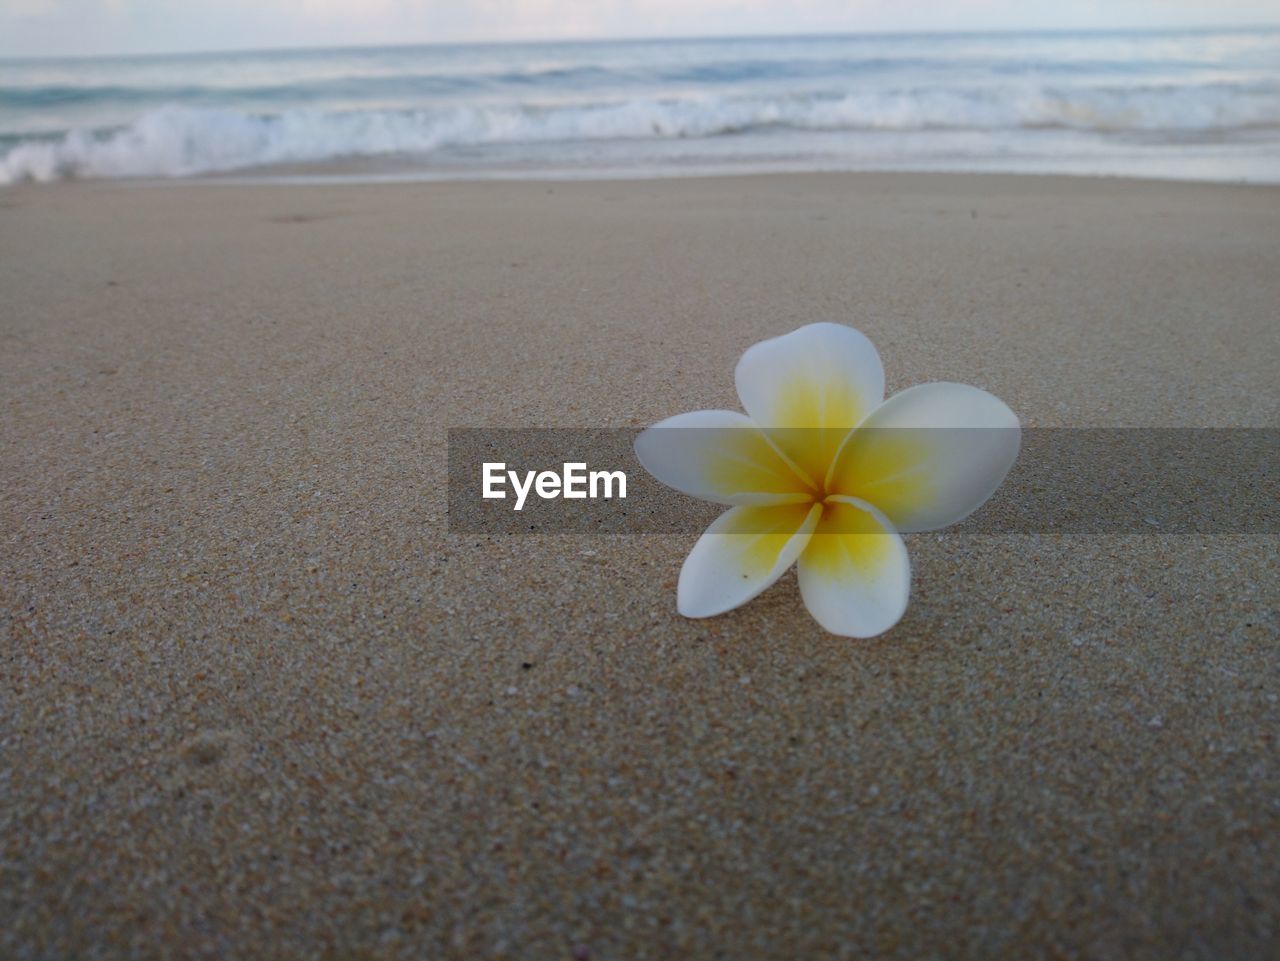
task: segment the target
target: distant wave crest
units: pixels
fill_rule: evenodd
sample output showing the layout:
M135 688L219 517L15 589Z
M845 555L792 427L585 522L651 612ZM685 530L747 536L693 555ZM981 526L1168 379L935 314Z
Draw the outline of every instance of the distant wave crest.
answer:
M644 98L592 104L438 107L427 110L294 110L269 114L168 105L146 113L128 126L104 131L76 130L56 137L24 139L10 147L0 160L0 183L71 178L178 177L271 165L369 157L428 156L445 148L504 144L717 137L773 128L819 131L1012 130L1066 128L1104 133L1185 133L1210 135L1251 128L1280 127L1280 84L1093 88L1062 91L1046 88L931 89L799 96Z

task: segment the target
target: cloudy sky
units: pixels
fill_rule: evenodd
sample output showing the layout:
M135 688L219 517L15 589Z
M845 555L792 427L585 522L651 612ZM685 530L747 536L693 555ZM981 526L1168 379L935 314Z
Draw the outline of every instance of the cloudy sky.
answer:
M1256 24L1280 22L1278 0L872 0L0 0L0 56L37 56L497 40L841 32L1136 27Z

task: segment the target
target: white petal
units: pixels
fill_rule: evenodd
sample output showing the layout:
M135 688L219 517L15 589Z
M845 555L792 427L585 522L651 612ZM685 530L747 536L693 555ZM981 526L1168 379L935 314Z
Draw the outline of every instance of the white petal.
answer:
M735 371L736 386L745 410L814 481L821 483L845 435L883 402L884 376L879 355L867 336L848 326L819 322L752 346L743 355Z
M1020 429L1017 417L1001 400L973 386L947 383L928 383L904 390L887 401L849 437L833 465L827 489L864 500L879 509L899 532L933 530L958 522L981 506L1001 484L1016 459L1020 444Z
M641 464L662 483L695 497L728 505L801 502L813 500L813 492L787 463L757 426L744 414L728 411L698 411L671 417L642 432L635 441L635 452Z
M800 557L798 567L800 589L807 608L823 628L836 635L865 638L881 634L896 624L906 610L910 585L910 566L905 544L885 519L867 505L843 499L828 498L821 521Z
M821 513L820 505L793 504L779 506L735 507L719 517L699 539L683 565L678 582L677 600L680 613L688 617L708 617L730 610L753 598L775 582L795 561L808 542Z

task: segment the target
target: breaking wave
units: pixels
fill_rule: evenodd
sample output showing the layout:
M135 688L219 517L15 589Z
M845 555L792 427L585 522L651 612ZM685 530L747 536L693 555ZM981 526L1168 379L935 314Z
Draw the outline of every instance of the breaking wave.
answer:
M929 89L796 95L641 98L592 103L436 106L428 109L288 110L272 113L173 105L151 110L125 126L19 139L0 156L0 183L71 178L179 177L273 165L375 157L429 158L444 149L509 144L541 144L711 138L765 131L899 131L954 130L1011 131L1062 128L1108 135L1223 136L1242 130L1280 128L1280 84L1163 85L1073 89L989 87L963 90Z

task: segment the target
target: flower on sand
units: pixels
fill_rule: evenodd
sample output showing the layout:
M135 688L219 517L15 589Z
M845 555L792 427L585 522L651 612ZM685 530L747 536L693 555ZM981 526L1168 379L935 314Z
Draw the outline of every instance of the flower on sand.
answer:
M687 617L709 617L735 608L764 591L796 563L802 600L818 622L832 634L868 638L890 629L906 611L911 572L902 533L940 529L967 517L995 492L1016 459L1020 442L1019 420L1001 400L975 387L950 383L923 383L884 400L884 375L879 355L865 335L847 326L820 322L750 347L736 366L735 382L745 412L701 410L671 417L642 432L634 445L641 464L662 483L693 496L729 506L696 543L681 569L677 592L678 610Z

